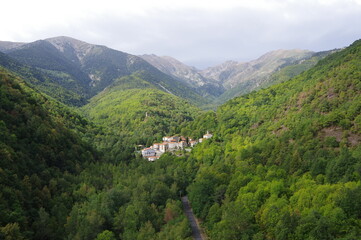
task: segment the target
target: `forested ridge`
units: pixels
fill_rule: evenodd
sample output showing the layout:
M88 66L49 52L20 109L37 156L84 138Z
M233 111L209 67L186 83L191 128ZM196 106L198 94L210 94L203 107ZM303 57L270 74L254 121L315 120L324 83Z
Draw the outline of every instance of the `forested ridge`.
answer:
M287 81L231 100L218 108L216 112L202 112L183 99L162 91L148 80L144 80L141 72L119 78L81 109L72 109L43 94L24 81L27 76L0 68L0 239L125 239L190 239L191 235L189 224L183 213L180 196L187 194L192 205L194 213L198 216L210 239L359 239L361 235L361 60L361 41L356 41L350 47L332 54L320 61L312 68L290 79L288 73L282 73ZM160 141L162 136L176 134L199 139L208 130L214 136L194 147L191 153L183 152L181 157L166 153L156 162L147 162L136 153L136 146Z
M90 100L88 104L81 108L81 112L92 121L103 128L104 132L96 136L98 143L98 147L106 154L108 158L115 162L124 161L129 161L134 155L135 146L139 145L150 146L154 142L161 142L163 136L179 133L183 125L193 120L201 112L198 108L192 105L187 101L171 94L161 91L148 82L142 79L142 75L134 74L129 76L117 79L112 87L105 90Z
M54 71L41 71L40 69L23 64L19 62L5 54L0 52L0 65L5 68L15 73L33 86L34 86L42 92L57 99L62 102L78 106L86 104L86 98L81 93L82 89L71 79L70 75ZM67 83L67 87L73 90L66 89L58 84L63 81L64 78Z
M194 182L188 187L189 197L195 213L202 219L211 239L359 239L361 235L360 223L361 165L361 94L361 42L357 41L349 47L322 60L313 68L287 82L231 100L219 108L215 114L207 114L204 121L197 119L184 132L192 132L197 123L205 122L208 126L213 126L214 138L197 146L192 153L191 158L196 160L200 167Z
M59 103L55 102L30 88L27 84L13 74L4 69L0 69L0 135L0 180L0 213L1 236L7 239L26 239L33 238L38 239L51 238L55 239L63 234L66 218L75 200L70 194L73 188L78 182L74 177L84 169L84 163L98 160L100 154L85 140L87 132L92 132L92 127L87 120L72 112L66 107Z

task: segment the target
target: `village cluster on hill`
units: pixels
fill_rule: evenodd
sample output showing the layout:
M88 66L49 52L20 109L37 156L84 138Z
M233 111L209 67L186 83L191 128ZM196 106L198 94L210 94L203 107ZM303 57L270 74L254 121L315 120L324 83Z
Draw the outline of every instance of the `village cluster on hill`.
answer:
M142 149L141 153L144 158L148 159L148 161L154 161L160 157L163 153L168 152L173 152L179 150L185 149L187 147L193 148L196 144L200 143L206 139L208 139L214 136L207 131L208 132L202 136L204 137L197 140L195 140L181 136L172 136L170 137L166 136L162 138L163 142L161 143L154 143L152 146Z

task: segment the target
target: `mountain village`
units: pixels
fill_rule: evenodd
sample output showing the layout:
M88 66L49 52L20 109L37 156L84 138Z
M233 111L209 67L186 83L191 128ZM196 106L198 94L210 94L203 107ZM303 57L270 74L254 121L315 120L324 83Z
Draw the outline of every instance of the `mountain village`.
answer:
M209 139L214 135L210 134L207 130L207 133L202 136L204 137L197 140L194 140L189 138L187 142L187 137L179 136L170 136L172 137L166 136L162 138L163 142L161 143L155 143L151 146L147 148L142 149L141 153L144 158L148 159L148 161L154 161L160 158L161 155L166 152L173 152L178 150L182 150L188 147L192 148L197 144L202 142L207 139Z

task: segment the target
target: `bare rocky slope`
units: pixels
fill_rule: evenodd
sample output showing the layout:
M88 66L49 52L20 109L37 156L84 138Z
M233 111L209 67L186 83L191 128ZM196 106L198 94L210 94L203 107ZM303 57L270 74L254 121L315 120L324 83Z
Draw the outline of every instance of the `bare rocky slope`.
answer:
M300 50L296 49L294 50L278 50L266 53L257 59L249 62L241 62L229 61L222 64L218 66L208 68L200 73L207 78L212 78L222 83L228 89L232 88L240 83L248 81L256 81L260 82L264 77L268 76L275 71L287 65L293 64L300 60L308 58L312 56L313 52L306 50Z
M279 50L268 52L257 59L247 62L227 61L219 65L202 70L199 70L194 67L189 66L171 57L161 57L153 54L149 55L142 55L141 57L164 73L171 75L181 80L190 85L198 88L198 90L207 87L213 87L205 90L210 94L216 97L214 101L219 104L224 102L236 96L250 92L254 90L278 81L278 80L271 76L287 66L303 64L302 63L312 57L317 53L306 50L294 49L292 50Z
M197 68L187 65L174 58L167 56L159 56L152 54L148 54L139 56L161 71L176 78L185 83L197 89L198 92L204 96L213 97L217 97L222 94L225 90L220 82L211 78L204 77Z

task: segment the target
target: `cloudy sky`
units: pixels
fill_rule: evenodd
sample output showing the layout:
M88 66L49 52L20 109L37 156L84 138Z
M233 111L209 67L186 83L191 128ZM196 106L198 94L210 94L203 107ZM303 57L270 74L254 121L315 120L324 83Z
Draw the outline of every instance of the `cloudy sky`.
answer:
M220 63L226 60L248 61L256 58L268 51L279 49L292 49L297 48L318 51L344 47L361 37L361 0L201 0L64 0L60 1L44 0L8 0L1 3L2 12L0 16L0 40L27 42L57 36L70 36L91 43L105 45L112 48L134 54L154 54L172 56L190 65L202 68Z

